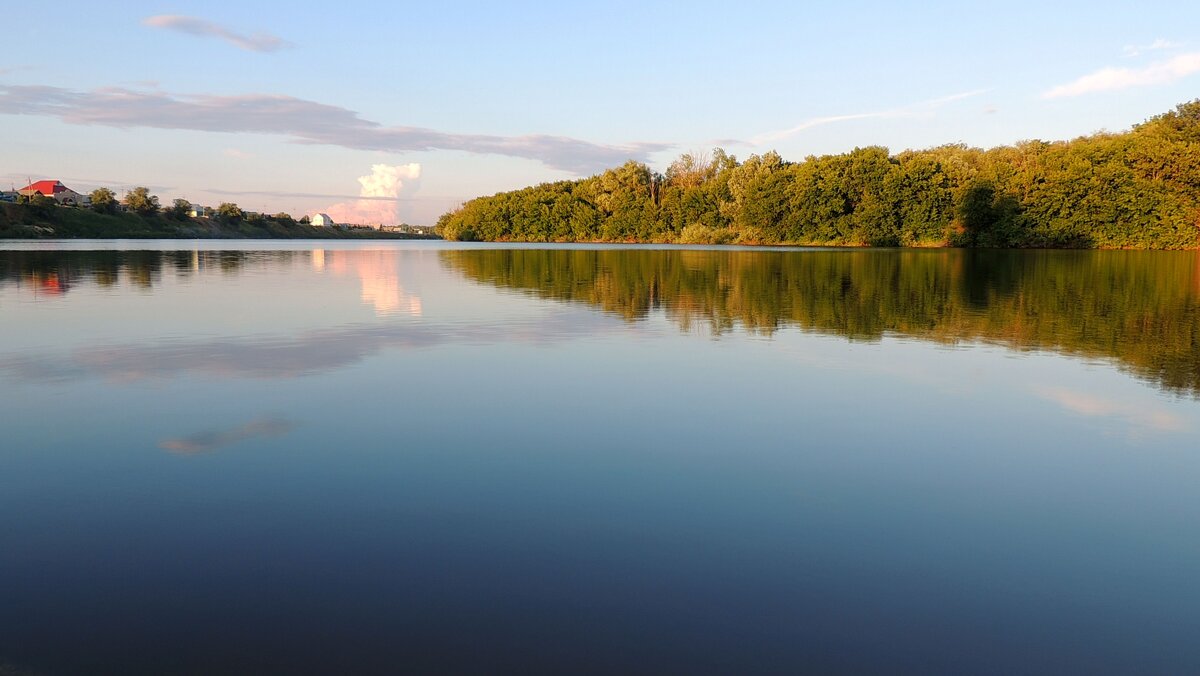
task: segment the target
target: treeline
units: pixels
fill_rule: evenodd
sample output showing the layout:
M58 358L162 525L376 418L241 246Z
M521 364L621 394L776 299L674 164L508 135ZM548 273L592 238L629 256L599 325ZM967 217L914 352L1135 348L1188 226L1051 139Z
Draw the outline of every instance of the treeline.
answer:
M1033 256L1024 252L963 250L783 252L757 251L502 249L445 250L439 253L447 267L473 280L560 301L579 303L638 322L659 311L685 330L701 328L716 335L737 328L768 335L787 327L871 341L893 334L944 343L976 341L1111 360L1135 375L1175 393L1200 396L1200 253L1168 252L1052 251Z
M160 208L156 197L136 190L130 193L135 199L124 199L120 210L110 192L98 201L94 192L91 207L60 206L51 199L40 196L14 204L0 202L0 238L311 238L315 239L346 238L417 238L421 235L312 226L306 217L298 221L285 213L270 215L242 211L236 204L222 204L211 217L195 218L188 215L192 206L182 199L166 209Z
M662 175L635 161L586 179L550 183L475 199L440 218L437 231L446 239L539 242L646 242L832 245L1189 249L1200 245L1200 101L1196 100L1120 133L1101 133L1060 142L1031 141L985 150L956 144L894 154L875 146L788 163L774 151L739 161L718 148L708 156L684 154Z

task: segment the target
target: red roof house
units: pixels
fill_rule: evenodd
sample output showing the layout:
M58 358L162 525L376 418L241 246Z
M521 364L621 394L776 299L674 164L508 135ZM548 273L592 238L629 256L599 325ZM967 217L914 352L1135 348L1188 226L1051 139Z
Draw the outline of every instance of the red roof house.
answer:
M60 180L42 180L33 183L17 191L20 195L28 197L38 194L55 199L58 203L69 204L83 204L86 200L84 196L65 186Z

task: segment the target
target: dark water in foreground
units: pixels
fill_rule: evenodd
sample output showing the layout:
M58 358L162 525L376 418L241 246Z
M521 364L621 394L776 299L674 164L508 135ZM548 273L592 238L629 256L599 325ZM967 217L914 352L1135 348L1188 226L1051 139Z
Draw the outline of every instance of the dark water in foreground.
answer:
M80 243L0 251L0 674L290 674L432 672L627 672L1198 673L1200 666L1200 260L1196 253L884 251L777 251L586 248L526 249L420 243L315 249L261 242L240 250L89 251Z

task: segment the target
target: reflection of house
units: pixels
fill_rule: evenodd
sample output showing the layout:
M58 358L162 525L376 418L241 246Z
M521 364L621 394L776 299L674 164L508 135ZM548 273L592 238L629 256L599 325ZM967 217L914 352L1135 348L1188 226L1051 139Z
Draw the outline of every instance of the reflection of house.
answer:
M332 227L336 225L332 218L328 214L322 213L318 213L311 217L311 224L315 226Z
M88 197L66 187L61 181L53 180L42 180L31 184L17 191L21 196L30 197L39 194L53 199L60 204L75 205L83 205L91 202Z

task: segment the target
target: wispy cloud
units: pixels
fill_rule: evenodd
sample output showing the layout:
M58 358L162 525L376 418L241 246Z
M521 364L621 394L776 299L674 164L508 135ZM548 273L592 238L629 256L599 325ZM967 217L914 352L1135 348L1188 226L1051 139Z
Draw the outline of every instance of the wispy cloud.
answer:
M925 116L950 103L980 95L991 90L979 89L954 94L900 107L883 110L811 118L803 121L792 127L786 129L760 134L751 139L752 145L761 145L793 136L803 131L816 127L840 122L867 119L908 118Z
M250 159L254 157L254 154L235 148L226 148L221 152L225 156L234 159Z
M1137 57L1149 52L1168 50L1175 49L1182 47L1181 43L1174 42L1160 38L1146 45L1126 45L1123 50L1124 56L1131 58Z
M141 22L147 26L180 32L195 36L217 38L244 50L263 53L274 52L286 47L290 47L291 43L271 34L259 33L244 35L224 26L199 18L181 15L155 15L145 19Z
M1122 90L1129 88L1169 84L1196 73L1200 71L1200 52L1188 52L1162 61L1158 61L1141 68L1123 68L1107 67L1081 77L1071 82L1054 87L1043 94L1043 98L1049 99L1079 96L1098 92Z
M57 174L50 170L40 170L35 168L25 172L13 172L0 174L0 188L12 182L22 182L22 186L39 177L49 176L62 181L71 188L83 192L90 192L91 188L104 187L119 191L128 190L138 186L145 186L155 193L170 192L177 190L177 186L151 184L114 178L78 177L67 175Z
M149 128L282 135L297 143L340 146L349 149L394 152L449 150L533 159L556 169L578 174L593 172L633 159L647 162L649 154L673 147L664 143L599 144L567 137L546 135L503 136L449 133L420 127L388 126L361 117L354 111L338 106L288 96L260 94L233 96L201 95L173 95L165 92L110 88L83 91L47 86L0 85L0 113L54 117L71 124L104 126L120 128Z
M367 196L344 193L303 192L289 191L257 190L232 190L217 188L204 188L199 191L216 195L241 196L263 196L283 198L317 199L330 200L361 200L397 203L401 202L462 200L465 196L435 196L431 195L413 196Z
M260 418L232 428L206 431L184 437L164 439L159 444L160 448L181 455L193 455L211 452L232 444L257 438L282 436L291 432L296 427L293 422L280 418Z

